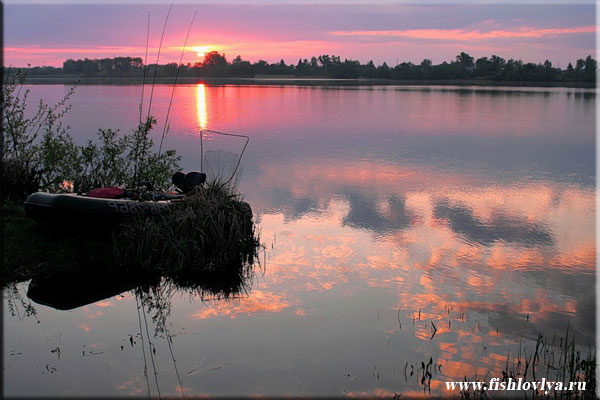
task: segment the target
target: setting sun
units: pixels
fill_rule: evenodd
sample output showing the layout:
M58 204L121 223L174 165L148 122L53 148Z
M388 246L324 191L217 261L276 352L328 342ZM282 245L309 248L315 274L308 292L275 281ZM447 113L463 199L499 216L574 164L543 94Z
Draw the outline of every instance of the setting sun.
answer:
M203 57L205 53L206 53L209 51L209 47L207 46L197 46L192 48L192 50L196 52L198 56L199 57Z

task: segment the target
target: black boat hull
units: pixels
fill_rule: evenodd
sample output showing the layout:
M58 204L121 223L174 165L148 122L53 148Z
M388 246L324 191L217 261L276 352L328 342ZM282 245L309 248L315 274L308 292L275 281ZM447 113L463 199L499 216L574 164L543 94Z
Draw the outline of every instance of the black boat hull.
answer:
M75 194L55 194L38 192L29 196L24 203L26 215L38 222L42 223L67 225L76 224L91 224L114 225L128 218L138 215L150 217L157 215L170 206L171 201L139 201L127 199L109 199L88 197Z

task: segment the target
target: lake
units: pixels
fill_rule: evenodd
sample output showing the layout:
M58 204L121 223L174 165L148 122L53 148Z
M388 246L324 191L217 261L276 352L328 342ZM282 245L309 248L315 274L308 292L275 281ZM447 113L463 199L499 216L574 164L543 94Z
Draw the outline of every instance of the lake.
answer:
M228 396L278 395L337 396L448 394L443 382L477 376L502 377L508 358L531 356L540 332L546 337L573 335L582 353L595 344L595 272L596 268L595 205L595 89L423 86L342 87L254 86L212 86L202 84L178 86L174 93L165 146L178 151L184 171L200 170L200 129L248 135L251 139L242 159L238 187L253 210L263 246L260 264L238 297L223 299L182 291L160 292L162 304L168 308L162 331L156 332L155 310L139 306L140 298L133 289L71 310L60 310L31 301L27 296L28 281L4 291L4 394L12 396L154 396L205 395ZM93 139L98 128L132 129L138 122L142 86L78 86L65 119L77 141ZM242 152L244 141L205 133L202 151L222 156L223 171L231 167L227 154ZM159 142L173 86L157 85L153 90L152 113L157 118L155 142ZM30 86L32 100L57 101L69 88L61 85ZM151 86L146 85L144 108L146 114Z

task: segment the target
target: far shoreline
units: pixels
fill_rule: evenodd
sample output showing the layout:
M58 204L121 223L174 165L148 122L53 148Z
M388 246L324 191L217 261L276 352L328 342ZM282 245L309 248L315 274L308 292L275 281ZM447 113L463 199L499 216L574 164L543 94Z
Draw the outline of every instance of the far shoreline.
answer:
M230 77L177 77L157 77L154 84L195 84L222 85L242 85L319 86L430 86L438 85L443 86L483 86L526 87L554 87L577 88L596 88L596 82L552 82L502 81L471 79L449 80L401 80L379 79L343 79L321 78L277 77L256 77L252 78ZM24 84L39 85L137 85L144 83L141 77L88 77L70 76L54 77L31 76L26 78ZM146 79L146 84L153 83Z

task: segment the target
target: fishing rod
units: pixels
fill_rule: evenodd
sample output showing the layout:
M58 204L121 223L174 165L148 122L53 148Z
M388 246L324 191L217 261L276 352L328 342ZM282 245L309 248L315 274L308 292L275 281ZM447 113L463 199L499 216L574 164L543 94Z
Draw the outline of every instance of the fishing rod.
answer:
M158 154L159 160L161 153L164 139L166 135L167 131L167 125L170 111L176 86L179 73L182 63L183 56L187 45L187 43L192 26L197 12L194 12L193 16L190 23L187 34L185 39L180 58L176 73L175 80L172 91L168 107L163 130Z
M149 101L148 113L146 119L143 130L141 126L137 128L143 132L145 137L146 137L151 126L150 115L151 108L153 96L153 92L155 84L158 67L158 63L161 51L166 26L173 4L171 3L164 21L163 28L159 45L155 67L151 90ZM135 164L134 177L134 181L137 185L138 177L138 171L140 173L137 160ZM140 156L140 160L144 160L146 149L146 141L144 140L142 147ZM138 156L136 147L136 158Z
M157 55L157 60L155 66L153 80L152 84L150 97L149 101L149 105L147 117L148 119L150 116L151 106L152 102L153 92L158 68L158 64L161 51L162 43L167 23L171 10L173 6L173 3L171 3L166 16L165 19L162 32Z
M148 11L147 32L147 38L146 45L144 62L143 75L142 91L141 100L139 108L139 114L140 112L139 120L139 124L141 124L142 118L142 111L143 107L144 95L145 82L147 65L148 51L149 40L150 20L150 11Z

